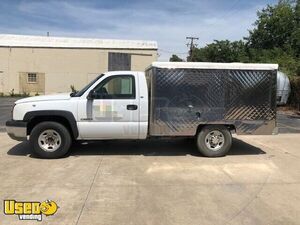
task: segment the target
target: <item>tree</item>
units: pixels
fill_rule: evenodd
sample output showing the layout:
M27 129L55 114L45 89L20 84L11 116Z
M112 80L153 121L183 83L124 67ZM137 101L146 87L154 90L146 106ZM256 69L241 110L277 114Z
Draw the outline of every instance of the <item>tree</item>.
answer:
M300 58L300 0L297 0L296 6L295 7L295 11L294 15L295 23L296 26L294 31L293 31L291 39L292 39L292 48L296 57ZM299 72L300 74L300 71Z
M296 24L294 14L293 4L287 0L280 0L278 4L274 6L269 5L265 8L257 13L258 17L254 24L255 28L249 32L249 37L245 39L249 42L248 43L249 47L257 49L268 49L279 48L289 50L290 45L293 32L295 30Z
M176 55L174 54L170 57L169 61L172 62L181 62L184 60L182 59Z
M299 72L300 64L300 60L288 52L284 51L284 50L279 48L267 49L257 49L251 48L253 49L248 49L249 59L250 57L250 62L257 63L272 63L279 64L280 68L280 70L288 74L289 75L295 75L300 74Z
M249 37L245 38L247 41L249 56L251 62L266 62L279 63L280 69L290 75L300 75L300 4L299 0L296 1L280 0L278 4L274 6L269 5L263 10L258 12L258 18L255 23L255 28L251 31L249 31Z
M222 41L214 40L214 42L205 46L204 48L196 48L194 51L194 61L209 62L237 62L242 61L247 62L248 58L246 52L246 47L244 42L242 41L237 41L231 42L227 40Z

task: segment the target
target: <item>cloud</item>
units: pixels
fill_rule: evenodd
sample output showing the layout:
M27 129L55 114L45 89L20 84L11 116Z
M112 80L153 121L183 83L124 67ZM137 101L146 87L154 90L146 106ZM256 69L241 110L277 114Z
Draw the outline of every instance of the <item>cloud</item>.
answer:
M70 1L66 0L62 1L53 0L49 1L43 1L32 0L28 1L11 1L0 6L3 12L0 16L0 33L6 33L29 34L37 34L44 35L48 30L52 36L60 36L90 37L103 38L158 40L159 46L160 60L168 60L171 53L182 53L187 52L186 41L185 37L193 35L199 37L198 45L202 46L213 41L215 39L222 39L237 40L248 34L247 31L256 18L256 11L268 3L272 3L273 0L265 1L261 0L245 1L236 0L228 3L228 1L206 0L199 1L187 0L160 1L158 0L149 1L139 0L127 1L123 0L111 1ZM180 56L185 57L185 54L179 54Z

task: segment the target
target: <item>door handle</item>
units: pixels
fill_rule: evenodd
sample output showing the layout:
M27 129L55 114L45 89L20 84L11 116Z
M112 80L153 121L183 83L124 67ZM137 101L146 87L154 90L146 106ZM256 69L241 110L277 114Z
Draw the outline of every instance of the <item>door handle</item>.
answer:
M127 110L137 110L138 106L133 104L134 105L127 105Z

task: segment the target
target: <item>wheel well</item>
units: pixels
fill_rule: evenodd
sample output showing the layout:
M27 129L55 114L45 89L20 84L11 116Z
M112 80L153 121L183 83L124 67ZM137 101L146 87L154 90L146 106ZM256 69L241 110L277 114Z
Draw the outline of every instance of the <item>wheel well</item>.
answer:
M33 117L28 123L27 128L27 135L30 135L31 132L34 127L38 124L42 122L48 121L57 122L65 126L69 131L72 137L74 138L74 134L72 130L71 126L68 120L62 116L35 116L37 117Z
M232 133L235 133L236 131L236 129L234 125L232 124L201 124L197 127L196 136L205 126L209 126L211 125L211 126L215 125L224 126Z

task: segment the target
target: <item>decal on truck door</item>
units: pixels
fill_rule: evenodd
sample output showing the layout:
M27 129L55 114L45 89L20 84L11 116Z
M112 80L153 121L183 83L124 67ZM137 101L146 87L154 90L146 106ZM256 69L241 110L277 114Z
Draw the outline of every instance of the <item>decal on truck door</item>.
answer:
M101 101L99 105L94 105L93 108L93 112L94 118L92 118L96 121L116 121L122 119L122 115L116 111L114 109L114 105L112 104L108 104L102 101Z

